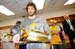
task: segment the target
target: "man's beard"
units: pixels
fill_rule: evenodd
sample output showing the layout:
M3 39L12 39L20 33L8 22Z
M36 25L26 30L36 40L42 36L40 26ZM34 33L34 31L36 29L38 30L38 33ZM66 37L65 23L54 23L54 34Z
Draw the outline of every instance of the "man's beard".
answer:
M35 15L35 11L33 14L29 15L30 16L34 16Z

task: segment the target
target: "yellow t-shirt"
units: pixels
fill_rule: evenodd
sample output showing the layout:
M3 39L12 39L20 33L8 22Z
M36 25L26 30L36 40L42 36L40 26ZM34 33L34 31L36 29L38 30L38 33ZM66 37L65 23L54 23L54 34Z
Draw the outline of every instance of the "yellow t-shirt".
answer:
M59 28L58 26L50 26L50 30L52 35L52 39L51 44L61 44L61 40L59 34L60 29Z

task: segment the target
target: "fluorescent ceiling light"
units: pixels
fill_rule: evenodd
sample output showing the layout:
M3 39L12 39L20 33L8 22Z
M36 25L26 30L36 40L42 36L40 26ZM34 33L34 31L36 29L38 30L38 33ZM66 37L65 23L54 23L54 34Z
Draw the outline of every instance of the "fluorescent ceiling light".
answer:
M46 0L32 0L33 4L34 2L37 8L37 10L39 10L43 9L45 1Z
M0 13L4 14L8 16L13 15L15 15L15 13L14 13L2 5L0 5Z
M63 5L67 5L75 3L75 0L69 0Z

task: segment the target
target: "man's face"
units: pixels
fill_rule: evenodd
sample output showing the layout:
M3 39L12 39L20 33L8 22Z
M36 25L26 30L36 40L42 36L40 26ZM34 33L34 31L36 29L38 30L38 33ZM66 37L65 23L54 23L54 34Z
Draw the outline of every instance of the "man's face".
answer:
M33 6L28 6L28 14L29 16L33 16L35 14L35 10Z
M65 15L64 16L65 19L69 19L69 16Z
M51 26L55 26L57 24L55 23L51 23Z

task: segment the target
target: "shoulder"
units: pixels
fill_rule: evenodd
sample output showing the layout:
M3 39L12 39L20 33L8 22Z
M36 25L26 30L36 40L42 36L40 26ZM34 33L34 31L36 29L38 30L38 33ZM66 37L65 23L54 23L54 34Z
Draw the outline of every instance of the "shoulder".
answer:
M26 18L23 18L21 25L25 25L26 22L28 22L28 17L24 17Z
M22 22L28 20L28 17L25 17L25 19L24 17Z
M67 22L66 21L65 19L63 22L62 20L62 24Z
M36 15L36 17L34 21L34 22L41 23L42 22L42 18L40 16Z
M54 28L51 26L48 28L51 30Z
M70 19L70 21L75 21L75 19Z

